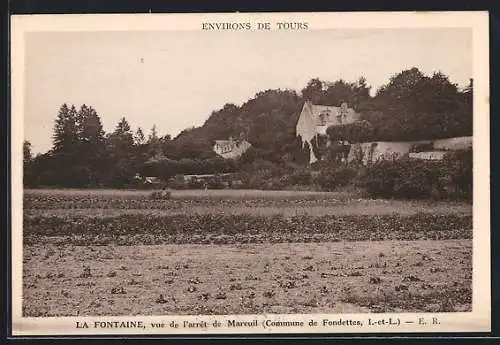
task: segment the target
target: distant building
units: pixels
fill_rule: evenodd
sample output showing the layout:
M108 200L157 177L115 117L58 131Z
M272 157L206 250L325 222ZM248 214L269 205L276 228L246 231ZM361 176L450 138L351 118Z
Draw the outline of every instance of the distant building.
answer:
M145 177L145 183L148 184L159 184L161 182L160 178L156 177Z
M339 126L353 123L359 120L360 114L356 113L352 108L348 108L347 103L342 103L340 107L319 105L312 104L310 101L306 101L303 107L296 126L296 134L302 138L303 143L308 142L310 149L310 164L317 160L313 152L312 145L312 139L318 135L326 135L327 128L331 126Z
M229 159L234 159L238 158L252 146L248 141L246 141L241 135L239 139L235 139L231 137L227 140L216 140L213 149L218 155L224 158Z
M409 154L409 158L413 159L426 160L430 160L434 161L438 160L443 160L447 152L448 151L429 151L425 152L418 152L414 153L410 152Z
M194 181L198 182L199 181L204 181L208 179L217 177L222 178L230 177L233 174L229 173L222 173L220 174L190 174L182 175L184 181L187 182Z
M161 183L161 179L158 177L144 177L137 173L134 177L134 179L141 182L145 184L152 185L160 184Z
M366 165L367 164L383 159L401 158L407 156L411 159L425 160L430 161L439 161L443 160L447 152L452 152L469 149L472 149L472 137L457 137L453 138L433 140L412 141L400 142L370 142L358 143L351 145L350 151L348 157L348 162L358 161ZM424 151L416 150L419 146L424 148Z

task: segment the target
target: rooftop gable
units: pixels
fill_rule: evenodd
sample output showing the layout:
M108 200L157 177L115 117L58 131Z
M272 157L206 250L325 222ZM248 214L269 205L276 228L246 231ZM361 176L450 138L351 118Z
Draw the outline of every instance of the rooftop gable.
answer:
M307 102L303 108L307 108L313 118L314 122L316 126L323 126L340 125L344 124L351 123L358 119L359 115L353 109L348 107L346 103L343 103L340 107L332 106L318 105Z

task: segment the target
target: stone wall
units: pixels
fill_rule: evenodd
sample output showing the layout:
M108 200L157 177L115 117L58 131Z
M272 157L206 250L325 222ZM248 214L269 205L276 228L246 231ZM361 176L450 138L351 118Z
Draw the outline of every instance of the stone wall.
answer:
M424 144L428 144L432 145L432 150L421 152L416 152L411 154L412 158L419 159L438 160L443 158L446 151L454 151L466 149L472 147L472 137L456 137L458 138L441 139L433 141L420 141L398 142L373 142L352 144L348 157L348 162L359 161L366 165L369 162L373 162L382 159L400 158L408 153L416 146Z

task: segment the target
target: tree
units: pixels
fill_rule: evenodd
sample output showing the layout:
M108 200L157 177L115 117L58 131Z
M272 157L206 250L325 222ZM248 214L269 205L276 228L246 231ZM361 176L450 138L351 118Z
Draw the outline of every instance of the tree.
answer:
M381 96L386 95L395 98L406 98L411 92L416 85L425 78L424 74L417 68L414 67L410 69L405 70L391 77L389 83L381 87L377 92L377 96Z
M40 166L49 167L53 171L47 174L53 177L47 180L56 180L58 185L65 187L71 187L74 182L76 167L79 161L78 117L74 105L70 109L66 103L60 107L55 121L53 137L53 147L51 152L41 160L36 160L44 163Z
M134 144L137 146L142 145L146 143L146 140L143 132L141 128L142 127L138 127L134 136Z
M134 137L129 124L125 118L122 118L112 133L107 137L107 157L110 167L107 171L108 180L107 184L111 185L114 187L122 187L131 183L138 167L138 162L134 145Z
M328 151L328 146L327 148L328 141L328 137L323 135L315 135L311 141L313 153L318 160L322 160L324 158Z
M31 149L31 144L28 140L24 140L23 145L23 185L28 187L35 186L36 184L35 179L36 175L33 172L32 166L33 164L33 157Z
M148 137L148 142L152 142L158 140L157 129L156 130L156 125L153 125L151 129L150 133Z
M87 152L87 150L91 150L90 154L91 153L97 153L99 149L103 147L104 141L104 132L102 124L99 116L94 108L88 107L83 103L77 115L77 132L80 145L82 145L83 149Z
M117 125L112 135L114 139L116 139L115 143L120 145L123 150L131 149L134 144L134 138L129 124L123 116L120 121Z
M356 122L348 126L349 140L352 143L358 143L371 141L373 140L374 126L370 122L361 120L363 121Z
M327 105L339 106L345 101L348 105L348 106L356 110L358 109L360 105L370 99L369 93L370 89L367 85L364 77L360 77L358 81L354 83L347 82L341 79L333 83L328 83L321 103Z
M303 99L311 101L313 103L317 104L323 100L324 96L324 91L323 87L324 83L318 78L315 78L310 80L305 88L301 90L302 97Z
M25 169L28 167L31 162L33 157L32 158L31 144L29 141L25 140L24 139L23 146L23 164Z
M60 108L55 122L53 138L53 151L56 153L70 153L75 150L75 146L77 142L77 134L76 115L74 107L69 108L65 102Z
M104 159L105 149L105 140L103 127L99 116L94 108L87 106L83 104L77 114L76 118L78 145L78 149L73 152L77 155L78 162L74 167L73 177L75 185L82 186L90 185L95 186L99 184L102 176L108 168L106 160Z
M148 147L148 152L149 156L153 157L156 156L163 156L163 152L160 140L157 132L156 125L153 125L149 134L147 143Z
M472 96L473 90L473 80L471 77L469 80L469 83L465 88L463 92L464 94Z
M467 101L468 94L466 90L462 93L458 90L457 85L450 82L447 76L440 72L436 72L431 76L426 76L416 68L411 68L391 77L389 83L378 90L375 98L363 107L362 118L373 124L374 140L397 141L426 140L441 138L472 135L472 104Z

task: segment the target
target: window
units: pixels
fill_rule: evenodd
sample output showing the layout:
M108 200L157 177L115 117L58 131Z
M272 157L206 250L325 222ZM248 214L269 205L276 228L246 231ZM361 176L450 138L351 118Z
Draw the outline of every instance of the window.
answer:
M319 115L320 126L321 125L323 126L326 125L329 119L330 115L330 111L328 110L323 110Z

